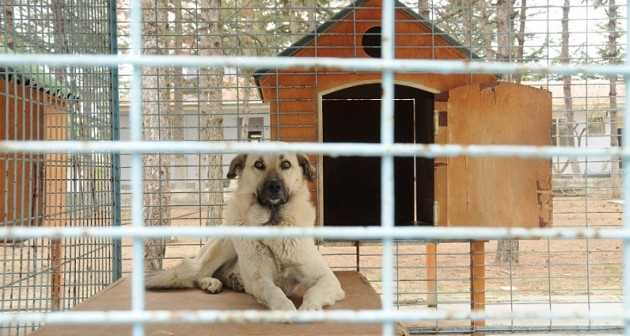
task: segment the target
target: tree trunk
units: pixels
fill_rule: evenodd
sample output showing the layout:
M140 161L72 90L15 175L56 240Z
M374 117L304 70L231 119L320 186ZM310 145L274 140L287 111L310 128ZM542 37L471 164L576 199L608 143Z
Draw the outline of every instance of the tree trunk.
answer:
M15 48L14 33L15 28L14 21L14 7L13 0L3 0L2 13L2 19L0 22L3 23L4 31L0 36L0 44L5 44L8 48L13 49ZM6 40L1 39L6 36Z
M519 15L519 29L517 35L517 42L518 44L516 52L516 58L518 62L523 63L524 52L525 32L526 20L527 0L521 0L521 3ZM518 73L515 77L515 83L520 84L522 80L522 75Z
M184 76L182 67L175 67L173 70L173 110L171 115L172 135L172 140L179 141L185 140L184 131L185 122L183 101L184 99ZM183 29L182 0L175 0L173 3L173 7L175 21L174 25L175 33L174 43L175 55L184 55L183 44L184 33ZM182 154L175 155L177 165L184 168L176 168L179 169L186 170L186 155Z
M224 68L200 68L200 75L199 100L202 105L200 109L200 141L223 141L222 98ZM208 196L207 203L209 208L207 225L215 226L222 224L223 190L222 155L200 155L201 170L205 176L204 189ZM202 5L200 26L198 27L199 45L199 54L203 56L219 56L223 54L222 32L220 11L221 5L221 0L204 0Z
M616 5L616 0L608 0L608 8L607 12L608 18L608 33L607 52L608 62L612 64L618 63L619 53L619 48L617 40L619 37L619 32L617 31L618 9L618 5ZM610 130L610 142L612 147L616 147L620 145L618 140L617 129L617 112L618 108L617 99L617 75L611 75L609 78L609 108ZM611 158L611 170L612 198L618 198L621 196L620 188L621 184L618 158Z
M419 0L418 3L418 8L419 14L425 18L431 20L430 0Z
M513 0L497 0L497 39L498 45L496 57L497 61L504 62L512 61L512 48L514 39L513 22ZM519 249L519 240L498 240L495 261L498 264L513 263L518 263ZM511 82L512 76L508 76L504 79Z
M493 30L490 18L490 13L488 9L488 5L487 0L482 0L479 5L480 9L480 29L482 37L484 54L487 61L491 61L496 59L496 51L492 48L493 34Z
M149 154L144 156L144 163L145 167L144 174L145 181L144 186L144 202L145 226L170 226L170 217L169 212L171 195L169 182L170 176L169 163L163 164L160 154ZM169 129L168 106L168 101L164 102L159 89L161 84L158 69L154 67L144 67L143 74L144 120L144 140L155 141L167 139L168 134L164 134L162 128ZM153 0L142 0L145 13L151 13L144 16L144 53L150 55L157 55L161 53L161 38L168 29L168 4L166 0L161 0L157 3ZM166 249L166 238L145 240L145 271L153 271L161 269Z
M565 110L567 135L567 142L568 146L572 147L576 146L577 128L572 101L572 76L563 76L563 90ZM560 63L570 63L569 48L569 41L570 37L569 26L570 0L564 0L562 8L562 27L561 44ZM580 166L574 158L568 158L573 174L580 174Z
M513 28L513 22L512 18L513 12L513 0L498 0L497 5L497 61L504 62L512 61L512 48L514 35ZM509 74L505 80L511 80L511 76Z
M65 54L69 53L68 45L65 32L65 26L64 5L63 1L53 1L52 4L54 35L54 41L55 53L60 54ZM65 83L65 68L62 66L56 67L54 69L55 76L57 81L61 84Z
M462 13L463 20L464 26L464 46L472 50L473 45L472 41L473 23L473 0L460 0L459 3L460 9Z

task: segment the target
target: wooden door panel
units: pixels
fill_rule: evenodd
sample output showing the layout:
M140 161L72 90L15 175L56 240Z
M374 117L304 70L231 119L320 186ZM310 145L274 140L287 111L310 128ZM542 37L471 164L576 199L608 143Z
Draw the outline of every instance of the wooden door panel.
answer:
M551 160L543 159L492 158L483 157L477 158L457 157L447 159L447 226L529 227L542 227L551 225ZM526 145L548 145L552 142L550 138L551 116L551 97L549 91L508 83L492 83L487 85L474 84L450 90L447 105L447 114L446 141L451 144Z

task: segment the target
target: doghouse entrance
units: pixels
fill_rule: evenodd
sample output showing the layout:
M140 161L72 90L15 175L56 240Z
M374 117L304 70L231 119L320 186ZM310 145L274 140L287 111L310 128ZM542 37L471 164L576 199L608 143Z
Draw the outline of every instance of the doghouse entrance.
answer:
M323 157L323 221L325 225L336 226L367 226L380 225L380 203L381 189L380 185L381 159L377 157ZM381 89L380 84L367 84L341 90L322 96L322 118L323 142L347 142L376 143L380 142L380 105ZM396 225L433 225L434 176L432 159L416 158L397 158L394 163L395 185L395 215ZM395 143L433 143L433 95L408 86L395 85Z

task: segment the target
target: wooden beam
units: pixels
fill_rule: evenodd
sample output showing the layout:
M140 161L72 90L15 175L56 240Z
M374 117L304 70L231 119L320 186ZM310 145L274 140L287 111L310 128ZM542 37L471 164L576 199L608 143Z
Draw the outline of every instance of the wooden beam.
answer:
M485 309L485 241L470 241L470 275L471 311L481 311ZM481 320L479 321L471 321L471 327L473 331L475 331L485 326L485 321Z
M428 307L437 308L438 301L437 286L437 243L429 243L425 245L426 253L426 268L427 290L427 299L426 297Z

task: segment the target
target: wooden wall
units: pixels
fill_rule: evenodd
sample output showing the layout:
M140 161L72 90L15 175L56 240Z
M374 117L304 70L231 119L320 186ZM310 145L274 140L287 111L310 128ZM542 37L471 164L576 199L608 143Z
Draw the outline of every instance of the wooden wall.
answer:
M46 207L54 206L58 208L63 208L63 199L58 197L53 200L46 191L52 189L64 191L63 186L65 182L65 170L52 175L51 166L59 165L58 161L49 166L44 163L50 159L50 155L30 154L0 154L0 225L23 226L49 225ZM64 139L63 135L50 133L51 120L65 117L65 103L41 90L17 83L0 80L0 140L49 140ZM57 122L60 130L65 130L65 122L61 123Z

